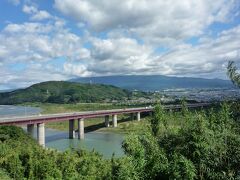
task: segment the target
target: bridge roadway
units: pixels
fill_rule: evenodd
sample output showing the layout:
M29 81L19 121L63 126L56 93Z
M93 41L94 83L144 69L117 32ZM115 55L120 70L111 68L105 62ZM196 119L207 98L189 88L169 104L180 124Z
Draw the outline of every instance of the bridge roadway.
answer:
M108 110L86 111L82 112L64 113L53 114L39 115L12 117L0 118L0 125L27 125L27 130L29 134L33 136L34 132L34 124L37 124L37 140L40 145L45 146L45 131L44 124L48 122L69 121L69 139L75 138L75 132L77 132L79 139L84 139L84 119L100 117L105 117L105 123L106 127L109 127L109 120L112 115L112 123L113 127L117 127L117 115L122 114L131 114L132 121L135 116L137 120L140 121L140 113L147 112L151 114L155 108L152 107L139 107L141 108L136 108L116 109ZM187 104L187 108L195 108L209 106L209 103L199 103L195 104ZM181 105L165 105L163 109L181 109ZM76 131L74 125L75 120L78 120L78 126Z

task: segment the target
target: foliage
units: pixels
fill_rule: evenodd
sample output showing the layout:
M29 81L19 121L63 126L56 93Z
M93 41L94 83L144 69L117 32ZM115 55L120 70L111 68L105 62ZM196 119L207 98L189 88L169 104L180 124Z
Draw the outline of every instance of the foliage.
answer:
M134 180L138 179L139 175L137 169L136 171L134 164L133 166L132 159L129 157L124 157L119 159L115 159L113 155L111 162L112 168L112 179L125 180Z
M0 169L0 179L5 180L11 180L11 179L7 174L5 171L5 170Z
M227 73L229 77L233 83L235 85L239 87L240 87L240 73L239 75L238 70L234 62L235 61L229 61L228 64L227 68L228 72Z
M223 103L220 108L212 108L206 111L189 111L183 101L182 110L177 113L164 110L160 104L155 107L155 112L153 118L150 118L148 123L138 123L143 127L127 136L123 143L123 148L125 152L126 156L117 159L113 156L111 160L105 159L95 151L89 152L82 150L74 150L62 152L48 149L44 149L40 146L19 127L9 126L0 126L0 177L4 176L16 179L119 179L127 179L131 180L144 179L240 179L240 130L239 125L235 120L235 113L232 113L229 105Z
M157 104L154 109L154 113L155 112L153 116L154 117L150 119L150 122L152 123L150 123L153 135L156 136L157 136L157 135L159 132L161 123L165 122L164 115L164 113L163 106L162 106L159 104ZM164 123L165 125L167 124L165 123Z
M53 150L44 149L35 142L32 138L25 134L21 128L13 126L0 126L0 133L2 136L5 135L5 139L2 138L0 144L0 168L10 176L14 179L81 179L108 179L108 177L111 177L111 164L109 160L103 159L101 155L100 155L95 152L86 152L82 150L76 151L72 151L60 152Z
M132 158L136 169L140 173L138 178L149 179L240 179L240 145L239 147L240 137L238 125L232 118L230 109L228 105L224 103L219 110L217 109L213 109L206 112L202 111L198 112L191 112L186 109L182 111L184 124L183 122L176 132L164 125L163 117L166 117L168 113L162 109L161 105L156 106L154 120L150 120L150 126L145 131L138 135L130 135L124 142L123 146L127 155ZM186 121L186 117L189 119Z
M131 92L126 90L109 85L93 84L88 84L59 81L48 81L50 82L45 82L33 85L25 89L16 90L11 92L0 93L0 104L16 104L30 102L40 102L57 103L61 104L66 103L75 103L80 102L84 103L109 101L110 102L114 100L121 100L129 98L129 96L132 96Z

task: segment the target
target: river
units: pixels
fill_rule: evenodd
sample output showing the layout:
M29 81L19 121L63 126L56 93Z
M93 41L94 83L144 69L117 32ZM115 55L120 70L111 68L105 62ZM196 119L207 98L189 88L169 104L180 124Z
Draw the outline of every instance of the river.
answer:
M68 132L64 131L55 130L47 128L45 129L46 139L46 147L56 149L61 151L65 151L65 150L74 148L75 149L79 148L91 151L94 149L97 152L103 155L103 157L107 158L111 158L113 153L114 153L115 157L120 157L124 155L123 148L122 150L121 146L124 136L120 134L111 133L107 132L93 132L85 133L85 138L84 140L72 139L68 139ZM29 115L38 114L42 111L40 110L42 109L33 107L15 106L10 106L0 105L0 117L13 116L22 116ZM36 137L36 127L35 129L35 139ZM22 127L25 129L26 131L26 127Z

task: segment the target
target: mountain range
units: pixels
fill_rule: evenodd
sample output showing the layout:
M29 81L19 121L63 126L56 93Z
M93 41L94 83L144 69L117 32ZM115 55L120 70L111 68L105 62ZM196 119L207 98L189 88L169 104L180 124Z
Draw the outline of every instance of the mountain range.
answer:
M130 90L153 91L157 91L165 89L185 88L189 89L190 88L201 88L199 89L208 88L229 88L234 87L231 82L232 81L227 80L217 79L191 78L193 77L174 77L159 75L126 75L122 76L112 76L90 77L84 77L72 79L69 81L74 82L89 83L96 84L100 84L113 85L122 88Z

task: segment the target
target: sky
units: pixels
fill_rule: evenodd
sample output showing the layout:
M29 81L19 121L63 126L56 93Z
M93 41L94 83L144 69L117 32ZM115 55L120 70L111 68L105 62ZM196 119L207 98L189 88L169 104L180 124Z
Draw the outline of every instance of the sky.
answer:
M234 0L116 0L0 0L0 89L11 89L25 87L39 82L53 80L66 80L79 77L116 75L161 75L227 79L226 68L228 60L234 60L240 66L240 0Z

